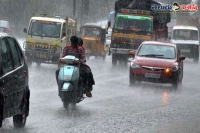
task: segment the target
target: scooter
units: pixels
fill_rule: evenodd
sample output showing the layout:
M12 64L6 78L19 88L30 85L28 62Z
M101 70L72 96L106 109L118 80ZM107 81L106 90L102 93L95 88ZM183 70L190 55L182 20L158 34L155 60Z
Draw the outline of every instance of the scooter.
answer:
M63 103L63 105L67 110L70 103L72 107L75 107L77 102L78 103L80 102L84 99L83 95L85 91L85 89L83 86L83 81L80 76L80 60L74 56L69 55L60 59L59 63L61 63L61 65L58 76L58 77L59 95Z

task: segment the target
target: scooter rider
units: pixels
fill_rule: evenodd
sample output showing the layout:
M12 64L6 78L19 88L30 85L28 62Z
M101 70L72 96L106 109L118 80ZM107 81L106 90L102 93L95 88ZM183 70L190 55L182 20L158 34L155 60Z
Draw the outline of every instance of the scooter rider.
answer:
M95 83L92 72L89 66L84 63L80 65L83 65L81 66L81 70L82 74L81 74L83 77L84 79L85 80L84 83L88 83L88 91L91 92L93 88L92 85L96 84ZM78 46L82 47L85 53L85 50L83 46L83 40L80 36L78 39ZM91 96L89 96L90 94L88 96L91 97L92 97L92 93ZM86 78L84 78L84 77L88 77ZM87 95L87 92L86 94Z
M78 46L81 46L84 50L83 44L83 40L80 36L78 39Z
M80 60L82 64L80 67L80 76L82 76L84 80L85 85L88 84L88 86L86 94L87 97L92 97L91 90L92 92L92 85L94 85L95 84L93 79L92 73L91 75L91 71L89 67L84 67L88 65L83 65L84 62L86 62L86 58L84 49L82 47L78 46L78 37L76 36L72 36L70 39L71 43L70 45L65 47L63 50L62 58L63 57L65 57L67 55L73 55L80 59ZM59 70L57 70L56 73L56 78L58 84L58 78ZM91 78L92 76L92 79L89 78Z

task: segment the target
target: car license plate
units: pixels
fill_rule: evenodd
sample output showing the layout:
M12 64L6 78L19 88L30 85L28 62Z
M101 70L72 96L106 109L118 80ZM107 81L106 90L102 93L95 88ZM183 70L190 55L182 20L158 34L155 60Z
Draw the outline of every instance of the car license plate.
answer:
M190 52L190 50L186 49L181 49L181 52Z
M147 73L145 73L145 77L148 78L160 78L160 74Z

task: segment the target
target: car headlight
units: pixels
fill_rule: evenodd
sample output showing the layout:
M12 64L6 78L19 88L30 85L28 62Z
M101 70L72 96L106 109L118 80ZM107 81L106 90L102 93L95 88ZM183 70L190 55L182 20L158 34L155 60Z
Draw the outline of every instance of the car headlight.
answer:
M175 66L171 68L171 71L177 71L178 70L178 66Z
M134 68L140 68L140 65L137 64L133 62L131 62L131 67Z

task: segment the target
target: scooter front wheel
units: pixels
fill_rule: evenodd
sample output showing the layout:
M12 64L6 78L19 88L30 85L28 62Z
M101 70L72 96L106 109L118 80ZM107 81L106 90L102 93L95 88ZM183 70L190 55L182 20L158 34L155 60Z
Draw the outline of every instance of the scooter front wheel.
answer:
M68 109L70 102L66 100L63 100L63 105L65 109Z
M68 109L70 102L69 96L67 92L63 97L62 99L63 103L63 107L66 109Z
M72 109L74 110L76 107L76 102L72 102L71 105Z

